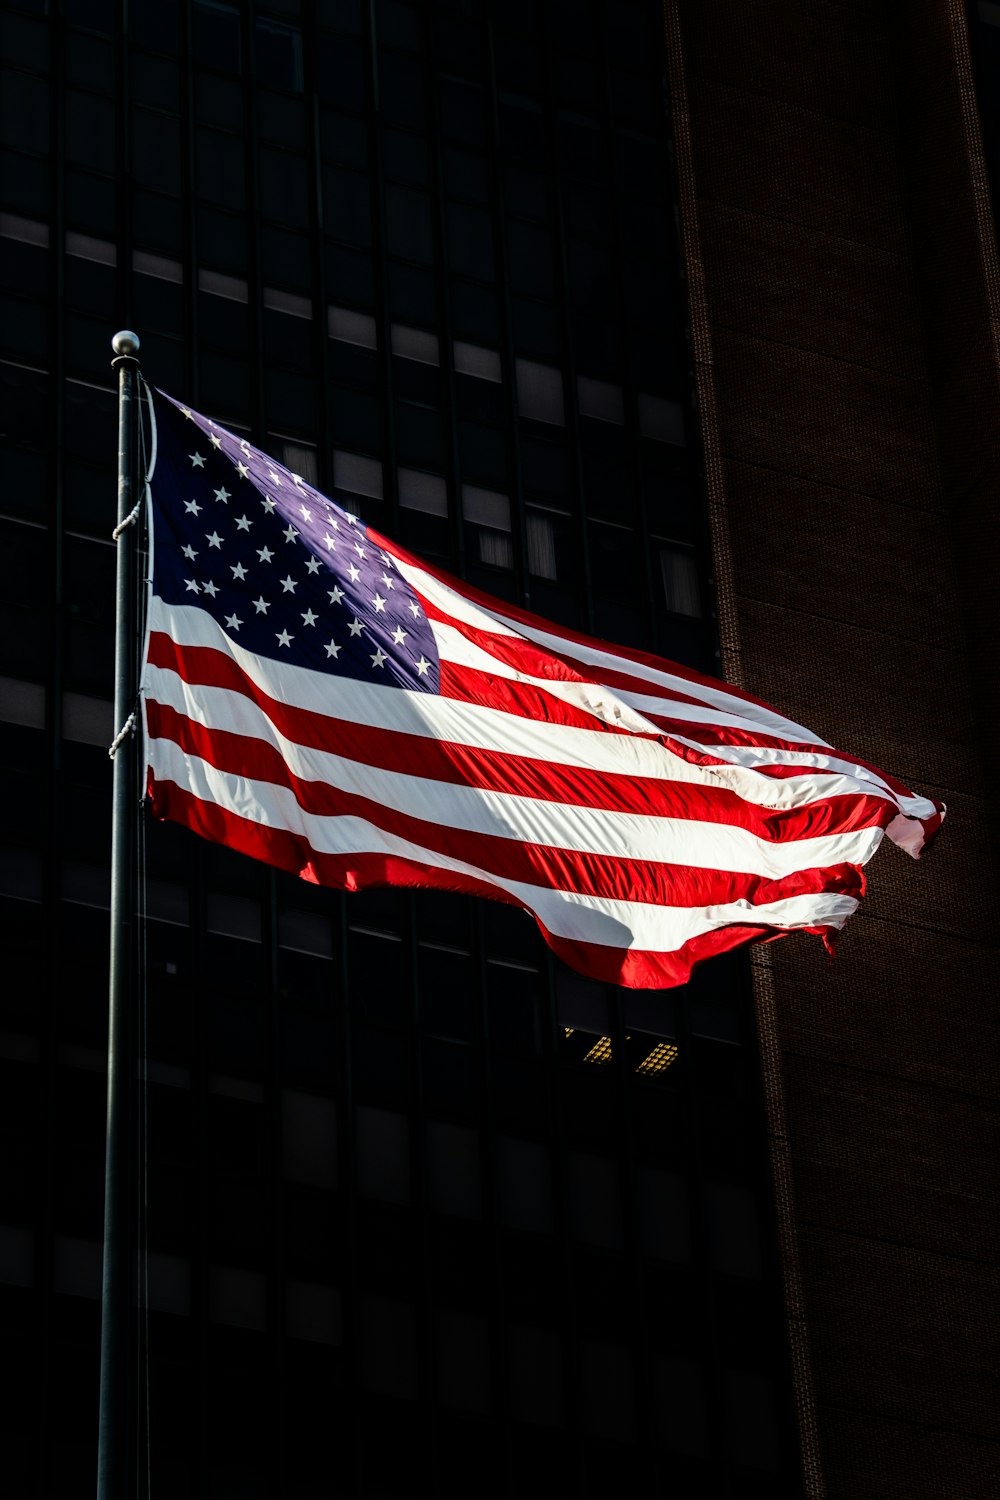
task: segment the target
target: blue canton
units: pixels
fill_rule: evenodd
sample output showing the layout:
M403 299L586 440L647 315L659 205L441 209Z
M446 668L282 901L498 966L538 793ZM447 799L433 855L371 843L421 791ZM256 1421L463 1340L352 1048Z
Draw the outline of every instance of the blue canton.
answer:
M374 542L363 524L296 475L217 424L157 392L157 454L152 486L154 501L154 591L169 605L193 604L208 612L233 642L255 654L327 674L420 691L438 692L441 667L432 630L416 595L390 556Z

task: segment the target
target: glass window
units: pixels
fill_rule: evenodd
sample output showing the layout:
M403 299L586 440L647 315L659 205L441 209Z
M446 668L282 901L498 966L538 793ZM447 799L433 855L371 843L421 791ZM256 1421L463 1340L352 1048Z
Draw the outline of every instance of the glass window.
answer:
M485 145L486 137L482 90L479 86L449 77L441 77L438 81L439 98L442 129L445 138L470 146Z
M243 142L237 138L200 127L196 133L196 173L197 189L200 196L221 206L242 210L245 205Z
M608 1249L621 1249L623 1242L621 1208L620 1177L617 1163L609 1158L571 1150L568 1155L568 1181L570 1212L573 1233L579 1240Z
M431 1121L426 1126L427 1172L427 1188L430 1207L436 1211L465 1218L480 1218L482 1214L482 1195L479 1132L467 1126Z
M361 1352L364 1384L367 1389L396 1397L413 1399L417 1393L417 1366L415 1312L413 1307L399 1300L365 1295L360 1302L361 1328Z
M115 127L114 106L111 100L70 89L66 97L66 151L68 160L108 173L115 171ZM20 75L12 75L22 87L26 83L37 84L38 80L29 80ZM43 137L45 128L43 124L40 132ZM5 93L9 83L5 79Z
M705 1229L712 1263L715 1269L726 1274L747 1277L760 1277L762 1271L755 1199L748 1189L727 1184L707 1182L704 1186Z
M390 252L403 258L418 260L430 264L433 260L433 237L429 197L425 193L388 183L385 190L387 246Z
M460 274L492 281L494 277L492 226L489 214L484 211L462 204L450 203L447 210L449 257L451 268Z
M438 1399L446 1406L465 1411L488 1412L491 1404L488 1324L483 1316L438 1307L434 1314L435 1346L435 1369Z
M310 220L308 183L305 161L300 157L262 147L259 153L261 207L264 214L286 225L306 227ZM353 238L345 234L343 238Z
M554 284L551 237L545 229L511 220L508 224L508 272L511 284L515 291L542 298L551 298L554 294ZM600 301L591 305L600 306Z
M366 247L371 244L371 218L369 185L367 177L360 174L326 166L323 173L324 208L324 227L338 239Z
M496 1177L497 1211L501 1222L512 1228L544 1234L553 1233L552 1195L548 1149L539 1142L501 1135L496 1138Z
M282 1093L282 1146L284 1175L287 1181L332 1189L337 1183L337 1143L336 1108L333 1100L322 1096L286 1089Z
M304 81L301 32L297 28L259 15L256 19L254 69L256 79L273 87L296 93L302 92Z
M508 1352L511 1413L516 1421L559 1427L565 1424L565 1404L562 1351L558 1334L547 1329L515 1324L508 1327Z
M4 74L3 108L0 124L3 145L43 156L49 149L49 88L47 80L12 71ZM81 160L93 165L104 166L113 146L113 122L110 101L94 99L99 117L83 142L68 142L71 159ZM72 91L67 97L67 117L76 124L83 125L86 105L93 97ZM96 154L98 161L90 160Z
M633 1443L636 1438L634 1372L631 1351L617 1344L585 1337L577 1342L578 1369L583 1405L583 1420L602 1437L622 1443Z
M539 421L563 426L565 419L561 370L519 357L515 363L519 411L521 415Z
M381 1201L403 1204L411 1200L409 1124L406 1116L398 1112L360 1104L355 1110L357 1167L359 1190L366 1195Z
M241 65L240 9L214 0L195 0L192 16L192 41L194 55L199 62L222 71L239 72Z

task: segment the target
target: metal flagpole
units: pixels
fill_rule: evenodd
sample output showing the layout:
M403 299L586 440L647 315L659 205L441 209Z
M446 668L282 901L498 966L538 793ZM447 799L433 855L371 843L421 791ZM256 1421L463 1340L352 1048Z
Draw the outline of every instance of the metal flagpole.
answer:
M99 1427L97 1500L127 1500L130 1450L130 1398L131 1231L129 1210L132 1136L130 1101L133 1065L132 1029L136 998L135 910L137 881L138 737L134 732L138 677L138 630L136 566L141 490L138 472L138 443L140 420L139 339L133 332L121 331L112 340L119 381L118 508L114 537L117 548L115 667L115 739L109 753L113 759L110 974L108 1026L107 1105Z

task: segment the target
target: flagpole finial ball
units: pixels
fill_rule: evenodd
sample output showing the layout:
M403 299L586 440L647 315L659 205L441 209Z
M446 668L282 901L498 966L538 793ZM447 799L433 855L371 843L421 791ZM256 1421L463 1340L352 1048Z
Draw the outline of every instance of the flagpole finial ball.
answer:
M135 357L138 353L140 346L139 337L133 332L129 330L122 330L115 335L112 340L112 346L116 355L120 357Z

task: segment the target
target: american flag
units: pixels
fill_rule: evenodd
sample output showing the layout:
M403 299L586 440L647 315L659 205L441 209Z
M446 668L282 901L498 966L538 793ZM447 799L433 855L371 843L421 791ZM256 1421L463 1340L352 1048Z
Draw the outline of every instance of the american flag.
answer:
M510 901L532 912L547 942L571 967L596 978L638 988L683 984L696 962L750 940L806 929L831 941L863 896L863 868L885 834L915 857L937 829L945 810L737 689L661 659L570 632L467 587L385 539L282 465L190 408L156 394L157 457L152 482L152 584L142 691L147 751L147 786L154 814L323 886L354 890L379 884L444 889Z

